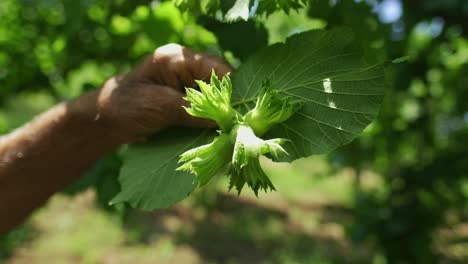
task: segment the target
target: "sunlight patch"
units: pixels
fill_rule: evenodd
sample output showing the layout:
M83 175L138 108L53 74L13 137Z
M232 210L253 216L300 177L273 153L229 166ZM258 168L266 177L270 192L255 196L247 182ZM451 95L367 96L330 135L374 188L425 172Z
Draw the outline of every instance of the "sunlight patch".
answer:
M329 78L325 78L327 79L323 79L323 85L325 94L326 93L333 93L332 87L331 84L331 79Z

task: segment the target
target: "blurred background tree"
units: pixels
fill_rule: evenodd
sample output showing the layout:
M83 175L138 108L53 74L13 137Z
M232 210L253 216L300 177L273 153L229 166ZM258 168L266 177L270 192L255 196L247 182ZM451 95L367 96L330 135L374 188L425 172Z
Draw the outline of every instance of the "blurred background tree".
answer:
M464 0L438 1L358 0L323 0L251 1L251 19L227 24L221 18L235 1L206 0L202 1L88 0L1 0L0 5L0 133L7 133L57 102L74 98L88 90L97 88L108 77L125 71L158 46L172 42L224 57L235 66L266 45L284 40L289 35L306 30L348 26L354 30L364 50L379 50L378 56L367 56L367 60L387 60L407 56L406 61L388 68L388 87L380 116L359 139L327 156L298 161L292 165L265 164L278 187L280 193L261 196L258 201L247 194L239 198L218 188L197 193L193 198L173 209L146 216L132 210L109 207L106 202L118 188L115 179L120 164L117 153L104 158L79 182L69 188L67 193L80 193L91 186L97 190L95 199L111 214L87 207L86 212L96 220L89 225L103 230L104 244L121 248L121 240L131 244L143 241L145 246L127 252L126 257L148 255L144 248L156 247L163 255L169 252L161 234L171 237L173 245L191 245L202 262L257 263L466 263L468 259L468 16L468 2ZM14 262L21 247L31 251L57 246L51 242L58 237L44 222L45 217L60 220L63 215L74 216L71 211L58 209L54 199L49 206L35 215L28 223L0 239L0 258ZM77 247L85 238L74 233L66 238L74 243L64 251L83 261L103 263L101 243L89 243L90 247ZM334 242L322 238L329 223L344 233L327 232ZM181 224L186 227L162 229L157 224L165 225L161 219ZM58 200L65 204L80 202L59 196ZM189 253L182 262L191 264L196 257ZM321 204L319 213L310 214L310 207ZM33 254L29 263L46 262ZM41 235L41 228L50 231ZM185 251L176 246L178 253ZM65 263L77 263L66 259Z

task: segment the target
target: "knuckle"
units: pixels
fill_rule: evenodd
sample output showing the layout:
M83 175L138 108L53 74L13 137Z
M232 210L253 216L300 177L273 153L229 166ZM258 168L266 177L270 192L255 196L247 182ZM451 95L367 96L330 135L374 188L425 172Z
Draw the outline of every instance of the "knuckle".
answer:
M172 43L160 47L155 50L153 54L153 59L156 60L169 60L175 57L180 56L184 53L183 52L184 47L178 44Z

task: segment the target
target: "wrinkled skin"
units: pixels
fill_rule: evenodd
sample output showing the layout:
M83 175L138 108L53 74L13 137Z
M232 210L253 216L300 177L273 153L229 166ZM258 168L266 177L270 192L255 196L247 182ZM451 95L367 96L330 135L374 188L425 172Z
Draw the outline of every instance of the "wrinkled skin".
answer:
M126 74L110 78L101 88L87 93L75 100L57 105L39 116L29 123L7 135L0 137L0 216L0 235L19 223L35 209L43 204L51 195L67 186L78 178L101 157L123 144L139 140L171 126L182 126L196 127L213 126L213 122L189 116L181 106L187 104L183 99L185 86L194 86L194 79L208 80L213 68L219 76L232 70L223 60L209 55L195 53L174 43L159 48L132 71Z
M116 131L123 134L123 138L131 140L135 138L146 136L170 126L189 126L194 127L213 126L213 122L196 118L188 115L181 105L187 105L187 101L183 100L185 87L194 87L197 79L208 81L213 68L218 75L222 76L232 69L221 59L208 55L194 53L178 44L170 44L159 48L140 65L127 75L111 78L105 84L98 98L98 106L103 116L116 126Z

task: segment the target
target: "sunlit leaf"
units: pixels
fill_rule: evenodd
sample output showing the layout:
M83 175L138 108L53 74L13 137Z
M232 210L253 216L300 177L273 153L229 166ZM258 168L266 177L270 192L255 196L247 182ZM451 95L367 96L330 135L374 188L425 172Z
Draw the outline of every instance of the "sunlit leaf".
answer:
M233 104L242 112L252 109L263 80L269 79L273 88L280 90L280 95L304 103L298 112L286 122L276 126L267 134L265 138L285 138L292 141L285 146L292 159L325 153L349 142L360 134L377 114L383 95L383 64L367 65L362 58L362 53L353 47L353 35L350 29L336 29L328 31L311 31L293 36L284 44L276 44L262 50L246 61L233 76L234 89ZM152 144L131 146L124 159L124 166L120 175L123 191L114 201L126 201L139 208L150 209L165 207L182 199L192 190L193 175L176 171L178 156L186 150L202 145L201 141L205 139L205 134L195 131L190 132L174 130L160 137Z
M235 95L233 99L241 110L246 111L252 108L262 82L266 79L270 80L273 87L280 90L281 94L305 103L303 107L292 117L269 132L268 136L275 138L286 138L292 141L286 148L292 159L329 152L337 147L348 143L359 135L364 128L376 117L383 97L384 85L383 64L377 64L369 65L365 63L359 50L354 47L354 36L350 29L341 28L328 31L312 31L292 36L285 44L276 44L260 51L247 61L233 77L233 82Z
M214 133L207 131L182 129L172 129L158 135L157 139L150 143L130 145L128 149L123 156L123 165L120 172L119 180L123 189L112 201L112 203L129 202L132 206L145 210L152 210L158 208L165 208L185 198L195 187L194 176L188 172L177 170L179 158L179 155L191 148L204 144L213 139Z

